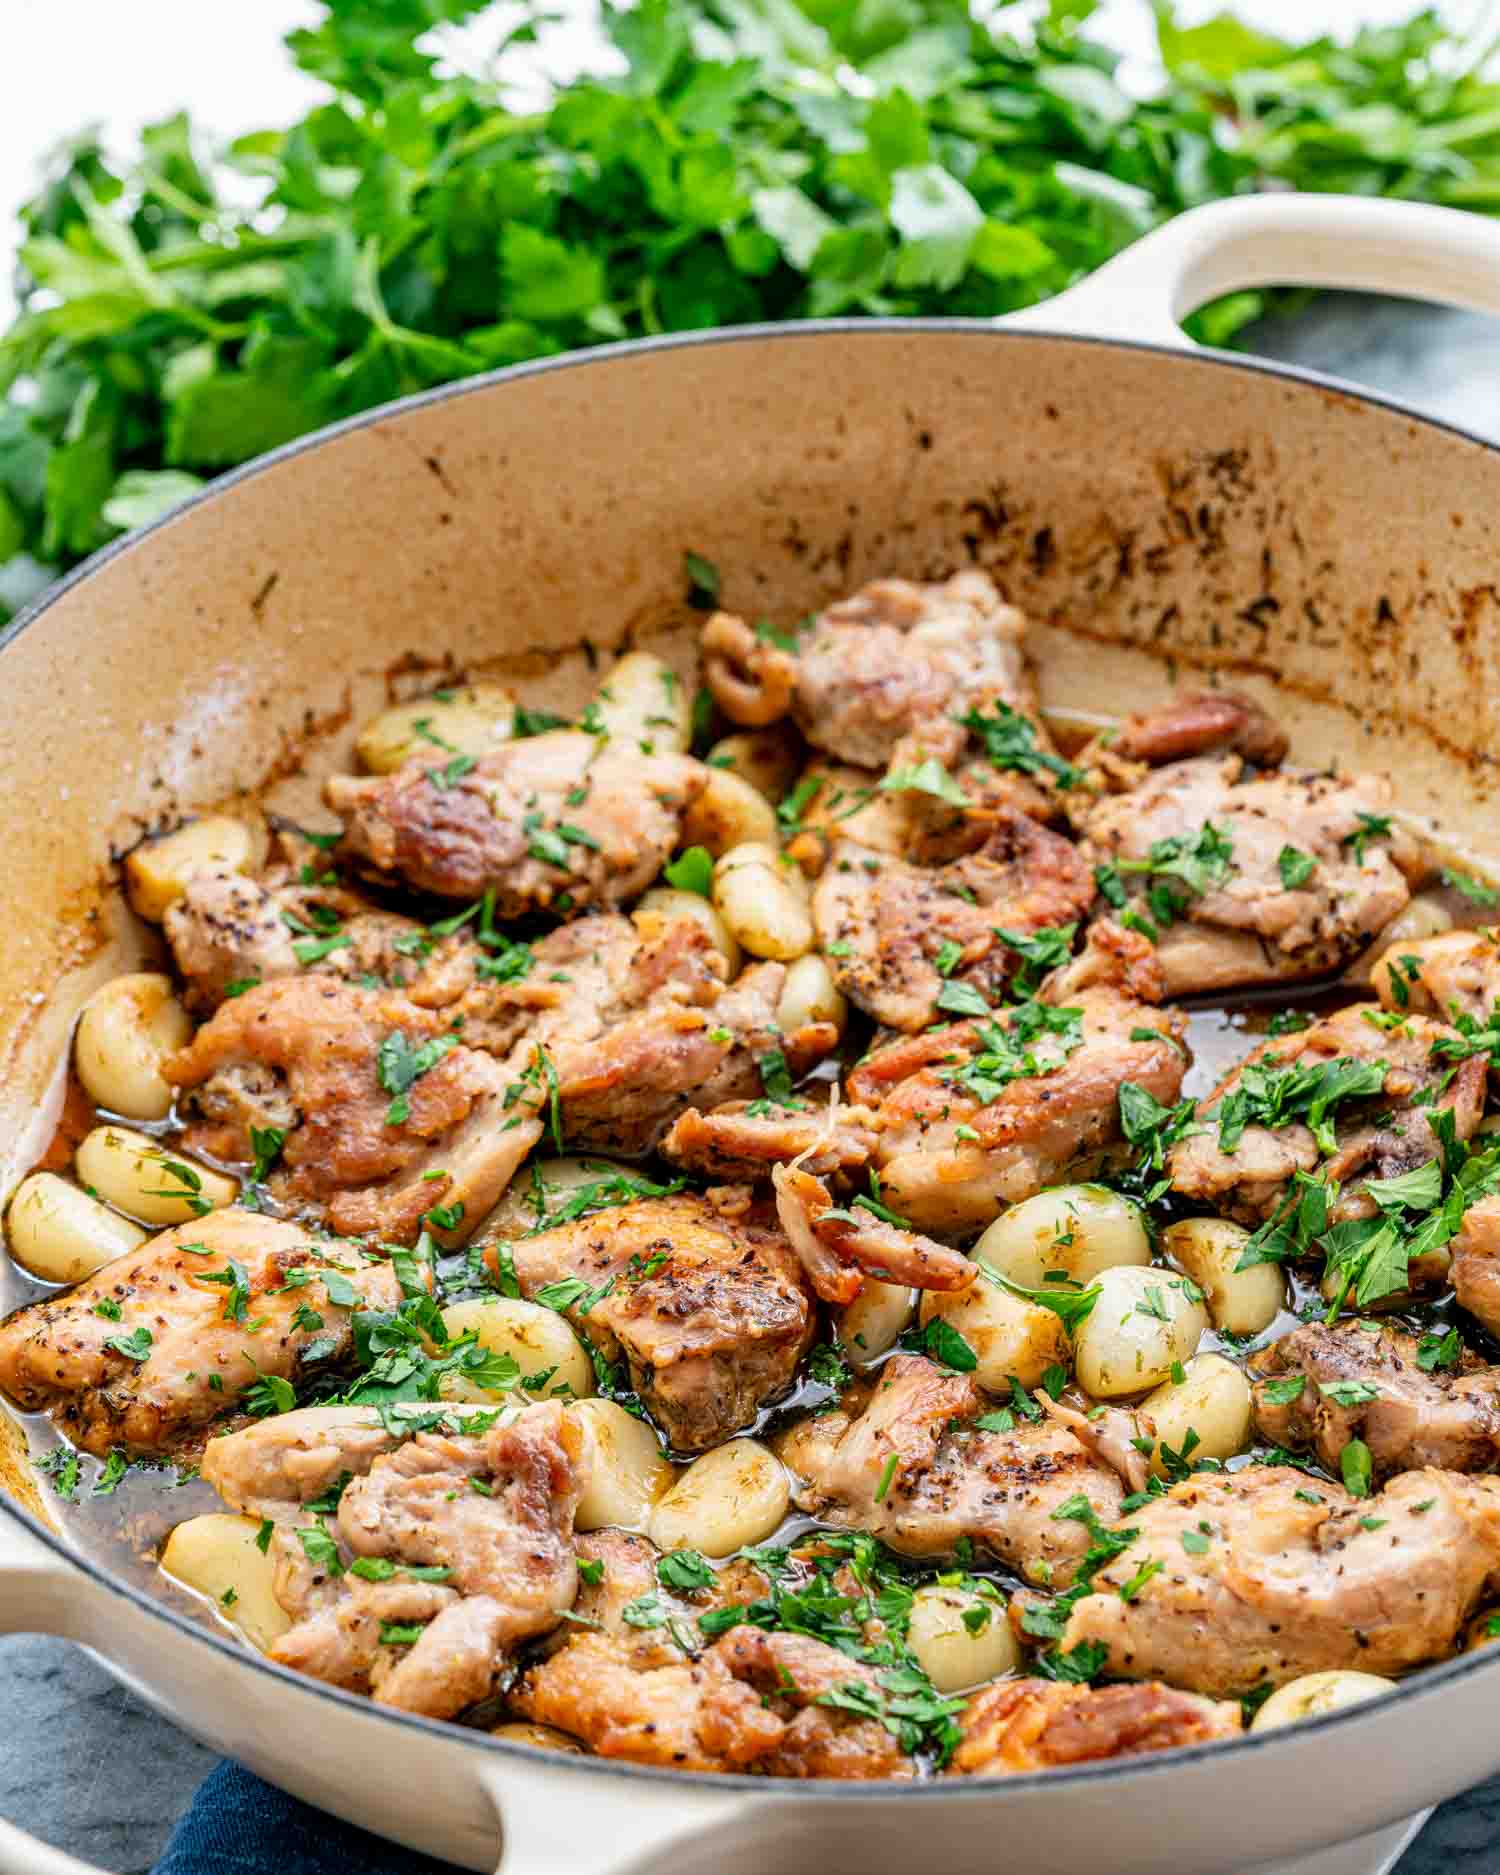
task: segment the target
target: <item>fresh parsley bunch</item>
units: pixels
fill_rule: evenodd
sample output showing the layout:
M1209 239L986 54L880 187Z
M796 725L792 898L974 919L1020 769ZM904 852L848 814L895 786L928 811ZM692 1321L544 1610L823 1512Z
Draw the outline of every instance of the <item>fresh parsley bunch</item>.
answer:
M21 312L0 347L0 620L76 559L170 507L212 475L329 421L437 383L579 346L671 330L836 314L999 314L1054 294L1162 220L1194 204L1268 185L1417 197L1490 211L1500 199L1500 94L1429 10L1350 40L1285 44L1224 15L1187 30L1159 3L1163 82L1143 101L1120 87L1113 54L1089 34L1093 0L1053 0L1035 31L1009 31L1010 7L981 23L962 0L651 0L604 15L619 75L569 83L540 110L515 110L492 73L460 73L440 58L444 27L483 24L489 0L325 0L320 23L287 39L291 57L328 92L300 123L243 136L211 162L184 115L145 128L130 162L115 166L87 134L64 151L23 213L18 259ZM1203 335L1223 342L1260 307L1256 295L1236 295L1203 318ZM507 42L535 36L538 11Z

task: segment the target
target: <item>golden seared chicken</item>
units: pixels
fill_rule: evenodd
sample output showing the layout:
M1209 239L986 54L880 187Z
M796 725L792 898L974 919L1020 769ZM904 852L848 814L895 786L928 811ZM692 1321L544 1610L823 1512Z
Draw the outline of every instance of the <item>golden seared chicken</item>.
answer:
M900 1763L888 1735L851 1734L829 1714L829 1727L820 1732L814 1717L789 1730L795 1709L775 1710L761 1695L752 1661L738 1643L742 1628L714 1646L698 1625L701 1617L766 1596L767 1580L746 1561L718 1569L703 1588L670 1591L657 1573L662 1555L647 1539L618 1530L600 1530L577 1540L577 1558L588 1578L579 1589L572 1624L557 1636L557 1646L520 1681L509 1702L516 1711L578 1737L603 1756L698 1770L768 1769L772 1754L794 1767L801 1733L816 1733L817 1743L837 1735L863 1747L859 1757L882 1768L863 1776L888 1776ZM816 1641L807 1644L816 1667L857 1679L855 1662ZM634 1618L644 1607L652 1613L647 1627ZM785 1776L811 1776L788 1767Z
M628 1640L609 1633L582 1635L526 1674L510 1697L513 1710L581 1738L599 1756L694 1770L755 1771L782 1777L888 1778L913 1776L916 1768L881 1721L852 1710L853 1700L828 1701L833 1689L858 1689L873 1706L882 1703L877 1670L810 1636L739 1626L700 1652L662 1646L644 1659Z
M1354 1438L1365 1442L1376 1478L1430 1466L1457 1472L1482 1472L1500 1469L1500 1372L1466 1351L1451 1369L1420 1364L1418 1337L1398 1327L1359 1320L1308 1324L1280 1338L1252 1358L1256 1426L1264 1440L1291 1451L1310 1451L1336 1475L1343 1450Z
M800 1508L835 1526L870 1531L903 1556L950 1557L965 1539L1015 1571L1063 1586L1091 1542L1086 1520L1057 1515L1072 1500L1084 1498L1096 1518L1112 1523L1126 1494L1125 1481L1063 1422L1018 1423L1012 1431L986 1431L974 1424L986 1411L985 1400L969 1377L945 1371L921 1355L896 1355L883 1366L862 1411L835 1410L804 1418L783 1435L779 1451L797 1481L794 1498Z
M1370 1023L1366 1009L1353 1005L1299 1032L1263 1042L1224 1077L1198 1108L1199 1130L1172 1148L1167 1164L1173 1187L1181 1194L1254 1222L1272 1215L1296 1173L1320 1170L1344 1190L1337 1216L1365 1215L1372 1203L1351 1187L1355 1180L1396 1177L1442 1155L1430 1118L1433 1108L1449 1110L1457 1140L1469 1140L1479 1123L1485 1096L1486 1062L1478 1056L1455 1066L1433 1047L1458 1038L1444 1025L1418 1015L1389 1030Z
M1500 931L1493 927L1473 930L1456 930L1421 940L1397 940L1382 954L1372 973L1371 983L1385 1008L1394 1013L1423 1012L1450 1020L1462 1013L1484 1027L1500 1004Z
M278 1166L269 1183L279 1198L318 1207L337 1231L410 1243L430 1208L459 1206L471 1225L492 1207L541 1132L546 1096L538 1068L527 1082L488 1052L465 1045L450 1013L418 1008L399 992L364 987L322 975L270 981L228 1001L167 1066L168 1079L181 1093L188 1148L230 1161L254 1158L253 1130L274 1128L285 1137Z
M969 984L987 999L998 998L1023 962L1006 936L1028 939L1043 929L1073 926L1086 912L1094 896L1093 874L1072 843L1024 815L1003 809L984 818L983 845L948 864L922 867L840 838L833 843L813 896L813 911L819 940L843 994L886 1026L914 1032L941 1018L944 982Z
M629 1204L516 1241L509 1248L522 1292L562 1307L578 1332L610 1361L624 1357L635 1387L676 1450L700 1452L719 1444L753 1420L761 1406L785 1393L816 1328L799 1261L769 1210L735 1187L702 1196L683 1194ZM491 1245L485 1257L494 1270L498 1251Z
M555 930L519 958L507 953L504 980L481 979L442 1011L418 1007L404 994L318 976L286 978L248 990L224 1004L168 1069L186 1096L187 1144L225 1161L253 1159L252 1129L275 1128L285 1136L280 1162L269 1183L278 1196L322 1208L336 1229L410 1242L426 1213L440 1205L457 1216L456 1234L466 1236L505 1190L514 1171L549 1126L579 1147L640 1153L649 1150L683 1110L760 1093L763 1063L779 1055L798 1073L836 1044L837 1030L818 1022L784 1035L774 1021L786 966L759 963L726 986L724 962L698 924L676 919L647 940L621 915L601 913Z
M1181 1689L1230 1696L1267 1679L1279 1684L1312 1672L1343 1669L1388 1676L1450 1653L1469 1614L1500 1582L1500 1481L1429 1469L1404 1472L1375 1495L1356 1499L1341 1487L1286 1467L1253 1467L1226 1475L1201 1473L1130 1513L1131 1543L1093 1575L1091 1591L1071 1607L1059 1646L1066 1652L1086 1642L1105 1648L1109 1677L1168 1681Z
M1157 1683L1093 1687L1035 1679L997 1680L971 1697L961 1720L963 1736L949 1768L953 1774L1010 1775L1134 1755L1239 1736L1243 1726L1238 1702L1213 1701Z
M563 972L573 978L556 1021L533 1029L532 1038L545 1043L558 1091L562 1130L572 1146L638 1156L654 1148L681 1114L762 1095L764 1076L782 1063L796 1077L837 1046L838 1030L830 1023L814 1021L783 1033L776 1014L788 967L776 962L754 962L726 985L727 967L701 926L690 920L671 920L660 934L643 941L625 919L582 920L575 930L608 925L611 934L591 946L594 976L579 975L579 964L563 958ZM560 931L543 946L554 964L569 934Z
M779 1220L820 1300L846 1306L860 1294L865 1275L885 1283L950 1293L969 1288L976 1278L976 1266L960 1252L861 1208L837 1206L825 1183L803 1166L781 1165L772 1174Z
M1162 979L1152 946L1139 935L1106 923L1093 927L1088 949L1049 978L1035 1001L877 1047L846 1076L850 1098L875 1112L884 1201L918 1229L948 1236L979 1228L1011 1205L1070 1175L1084 1175L1119 1138L1120 1086L1134 1082L1164 1105L1178 1099L1186 1064L1181 1014L1156 1007Z
M195 874L164 915L164 929L191 1008L206 1011L260 983L305 974L329 975L357 982L374 976L389 987L402 989L419 1007L443 1007L458 1000L474 983L477 952L468 930L432 937L416 920L378 908L340 884L307 885L273 872L260 881L234 871Z
M1451 1264L1448 1277L1459 1304L1494 1335L1500 1335L1500 1195L1491 1195L1480 1199L1465 1212L1459 1232L1451 1242Z
M392 774L366 778L334 777L325 786L326 801L346 824L341 853L380 878L445 898L476 899L492 890L497 915L506 919L540 907L571 916L588 909L612 906L645 891L677 843L682 812L701 793L710 772L693 758L673 753L648 754L579 732L559 731L505 744L465 766L414 759Z
M1037 697L1024 658L1025 617L1003 603L988 576L971 569L940 583L924 585L901 579L878 580L819 612L800 637L796 653L788 652L727 613L716 614L704 629L705 679L726 716L758 728L790 711L810 743L849 763L871 770L884 770L899 743L914 731L932 732L954 747L950 724L980 699L1001 698L1017 710L1034 715Z
M469 1434L432 1431L381 1447L372 1435L379 1417L367 1408L363 1427L350 1424L345 1409L311 1409L287 1417L307 1426L300 1449L282 1420L214 1440L205 1451L203 1473L230 1505L272 1518L276 1598L295 1623L269 1650L273 1659L335 1685L370 1694L378 1702L434 1717L451 1718L490 1694L518 1642L550 1630L575 1599L578 1579L572 1541L572 1519L583 1485L580 1431L554 1401L525 1408L512 1422ZM328 1467L288 1463L323 1445L341 1448L343 1486L308 1488ZM278 1462L283 1476L279 1495L269 1490ZM314 1415L330 1411L344 1417L318 1426Z
M659 1145L662 1155L678 1167L715 1182L752 1182L769 1176L775 1167L796 1159L800 1169L819 1178L859 1170L873 1158L877 1140L873 1114L859 1107L814 1103L810 1100L798 1108L743 1101L728 1102L703 1112L692 1108L680 1115Z
M102 1457L115 1446L143 1457L178 1452L266 1376L294 1382L348 1356L352 1343L350 1317L356 1306L391 1311L402 1296L390 1264L292 1225L245 1210L227 1208L159 1235L62 1294L20 1309L0 1324L0 1387L25 1410L46 1410L74 1443Z
M1382 775L1345 778L1290 769L1247 778L1239 755L1193 758L1155 770L1127 793L1104 796L1082 815L1083 855L1103 872L1103 887L1156 927L1168 994L1176 996L1317 977L1336 970L1361 951L1405 907L1420 860L1414 843L1391 824L1392 787Z

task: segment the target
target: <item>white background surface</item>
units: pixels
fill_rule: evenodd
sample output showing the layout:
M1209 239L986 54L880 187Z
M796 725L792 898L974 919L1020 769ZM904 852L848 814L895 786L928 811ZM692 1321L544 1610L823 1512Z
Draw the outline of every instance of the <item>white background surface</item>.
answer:
M224 137L291 120L319 97L321 88L295 71L280 43L281 34L318 16L312 0L0 0L0 247L10 252L14 209L30 193L40 155L83 125L100 122L110 143L128 148L133 127L186 107L207 134ZM1360 23L1395 20L1414 12L1420 0L1239 0L1233 10L1266 30L1304 37L1325 31L1349 32ZM1106 0L1094 22L1099 31L1131 57L1130 74L1143 80L1149 73L1154 37L1148 0ZM594 48L590 0L574 0L575 24L549 35L544 58L559 73L588 62ZM1494 10L1483 0L1446 0L1441 9L1461 27ZM1193 21L1217 12L1230 0L1178 0L1183 19ZM493 35L493 26L472 36L477 48ZM0 270L0 306L5 301L7 266Z

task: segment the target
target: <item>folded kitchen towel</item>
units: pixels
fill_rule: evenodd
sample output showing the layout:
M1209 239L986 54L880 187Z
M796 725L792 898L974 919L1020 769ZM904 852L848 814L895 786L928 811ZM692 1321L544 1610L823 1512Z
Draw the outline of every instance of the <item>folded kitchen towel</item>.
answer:
M152 1875L462 1875L453 1865L416 1854L315 1810L259 1779L239 1765L226 1760L203 1782Z

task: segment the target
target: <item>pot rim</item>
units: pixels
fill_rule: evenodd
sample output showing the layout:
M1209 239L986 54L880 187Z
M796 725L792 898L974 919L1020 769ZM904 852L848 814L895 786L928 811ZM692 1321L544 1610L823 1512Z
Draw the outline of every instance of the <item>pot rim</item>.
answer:
M399 1727L416 1728L448 1746L480 1750L573 1775L650 1780L668 1787L706 1788L827 1802L998 1801L1005 1795L1170 1775L1187 1764L1232 1751L1242 1754L1343 1728L1436 1692L1457 1680L1500 1668L1500 1649L1484 1648L1420 1670L1377 1699L1269 1731L1090 1764L996 1777L850 1782L676 1769L558 1752L390 1707L303 1675L178 1612L69 1546L55 1530L0 1492L0 1515L14 1520L65 1564L198 1645L204 1645L244 1667L286 1680L302 1692ZM1240 370L1350 398L1497 453L1500 441L1327 373L1212 347L1181 349L1164 343L1036 328L1008 329L1002 320L923 318L854 318L763 323L647 337L534 360L433 387L311 431L224 474L156 520L105 545L51 585L0 629L0 654L78 585L95 576L119 554L138 549L159 529L291 458L408 411L548 373L603 367L658 353L751 342L961 334L1013 343L1050 342L1158 356L1166 361Z
M758 323L663 334L558 354L447 382L324 425L211 479L206 486L151 522L108 543L59 578L0 627L0 652L67 594L122 553L135 550L152 535L220 495L290 459L395 416L505 384L562 371L606 367L615 362L658 353L751 342L790 342L836 337L954 335L997 338L1009 343L1050 342L1157 356L1168 361L1226 368L1283 380L1338 397L1352 399L1496 453L1500 440L1391 396L1331 374L1275 360L1193 343L1180 347L1161 342L1032 327L1010 328L1000 319L870 317Z

